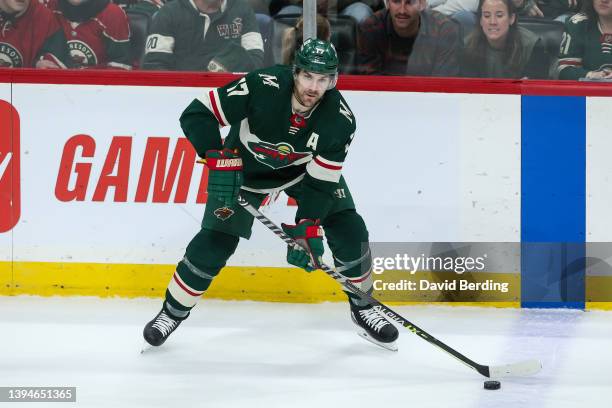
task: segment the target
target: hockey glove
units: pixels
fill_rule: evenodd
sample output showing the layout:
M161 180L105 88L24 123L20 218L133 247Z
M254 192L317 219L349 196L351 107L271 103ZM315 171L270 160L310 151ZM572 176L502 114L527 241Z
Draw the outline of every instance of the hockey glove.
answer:
M323 231L318 222L310 219L304 219L295 225L281 224L283 231L297 242L300 246L288 246L287 257L287 261L291 264L299 267L309 272L320 268L321 259L324 252L323 239Z
M224 206L231 207L236 201L243 181L242 168L242 160L236 152L229 149L222 150L210 150L206 152L205 164L209 168L208 185L207 191L209 195L222 202Z

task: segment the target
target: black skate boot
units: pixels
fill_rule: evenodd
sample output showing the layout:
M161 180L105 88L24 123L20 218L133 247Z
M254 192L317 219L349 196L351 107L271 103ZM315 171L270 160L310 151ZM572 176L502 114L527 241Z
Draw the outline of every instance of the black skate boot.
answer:
M359 335L369 341L386 349L397 352L398 348L395 342L399 335L397 328L382 315L378 313L372 305L358 306L351 302L349 302L351 306L351 316L352 320L357 326Z
M152 346L159 346L163 344L169 336L180 324L185 319L177 319L166 312L164 308L162 309L153 320L147 323L143 331L143 335L146 342Z

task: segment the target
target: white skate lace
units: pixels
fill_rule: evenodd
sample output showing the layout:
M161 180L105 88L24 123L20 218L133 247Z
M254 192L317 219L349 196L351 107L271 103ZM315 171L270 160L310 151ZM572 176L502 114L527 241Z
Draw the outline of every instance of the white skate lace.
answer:
M359 312L362 318L368 326L372 327L376 332L380 332L381 329L390 323L384 318L377 313L375 309L369 308L371 309L361 310Z
M152 326L152 327L157 329L161 332L164 337L168 335L177 325L177 321L168 316L164 311L158 317Z

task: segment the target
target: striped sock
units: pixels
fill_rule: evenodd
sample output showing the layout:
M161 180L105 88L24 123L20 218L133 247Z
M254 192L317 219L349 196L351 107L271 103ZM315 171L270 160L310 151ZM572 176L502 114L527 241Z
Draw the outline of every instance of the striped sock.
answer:
M180 261L174 274L171 279L166 292L166 310L176 317L181 318L186 318L190 310L194 307L201 296L207 289L218 272L218 269L211 274L201 270L194 265L186 257Z

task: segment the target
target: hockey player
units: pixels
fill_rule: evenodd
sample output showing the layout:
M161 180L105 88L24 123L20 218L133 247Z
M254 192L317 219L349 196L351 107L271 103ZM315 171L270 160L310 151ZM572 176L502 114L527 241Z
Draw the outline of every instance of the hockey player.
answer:
M66 68L69 62L68 51L65 37L59 25L50 11L36 0L0 0L0 67L51 68Z
M144 338L151 345L160 346L189 314L191 310L236 249L240 237L249 239L254 217L236 203L238 193L257 208L268 195L283 191L298 202L295 225L282 225L283 231L308 247L307 251L288 247L287 258L289 263L309 271L318 269L323 253L323 230L333 255L336 269L362 290L372 293L371 259L365 222L356 211L350 191L341 171L356 128L355 117L336 87L338 60L334 47L329 42L309 38L296 53L293 67L281 65L254 71L240 79L220 88L211 90L193 101L182 114L180 122L185 134L209 168L208 197L201 229L188 245L184 257L179 263L168 287L162 309L144 328ZM348 293L352 320L363 337L387 349L396 350L397 329L370 305ZM218 127L232 125L223 145Z
M63 28L68 44L74 68L121 69L128 70L132 68L130 41L130 33L128 19L124 11L120 7L108 0L49 0L48 5L54 12Z

